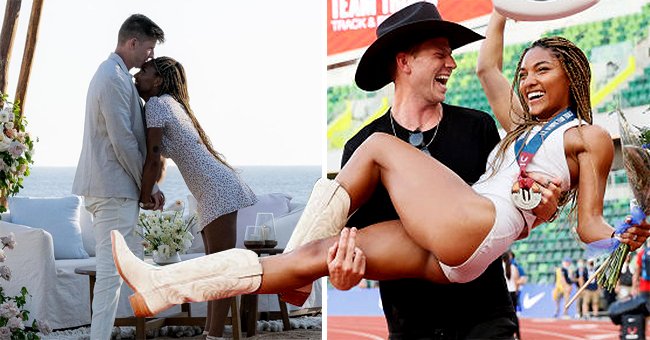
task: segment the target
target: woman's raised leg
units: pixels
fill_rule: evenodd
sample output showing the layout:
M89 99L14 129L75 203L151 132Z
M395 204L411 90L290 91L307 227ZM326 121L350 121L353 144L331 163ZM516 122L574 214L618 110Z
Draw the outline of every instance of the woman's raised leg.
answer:
M494 223L495 213L493 204L487 199L477 194L462 179L441 163L391 135L376 132L360 146L343 169L339 173L336 179L350 195L350 211L354 211L368 199L379 180L385 185L407 234L421 247L432 252L435 257L445 264L452 266L461 264L467 260L484 239Z
M300 247L289 253L259 259L253 251L242 249L233 249L161 267L150 266L132 254L122 236L117 232L112 232L113 254L118 271L135 293L130 298L135 315L141 317L154 315L175 304L190 301L206 301L253 293L279 293L302 287L328 274L327 258L328 248L338 241L338 237L317 240ZM371 226L359 232L358 243L367 255L367 277L372 279L423 278L438 282L447 282L437 261L430 252L417 246L406 233L399 221L390 221Z
M419 278L441 283L448 282L441 270L437 260L429 251L420 247L409 237L399 220L393 220L376 224L357 231L356 243L363 251L366 256L366 265L365 278L376 280L389 280L403 278ZM264 257L260 259L263 269L262 282L260 288L256 293L263 294L281 292L306 285L321 277L328 275L327 254L329 248L338 241L340 237L336 236L325 239L317 240L295 249L293 252L275 256Z

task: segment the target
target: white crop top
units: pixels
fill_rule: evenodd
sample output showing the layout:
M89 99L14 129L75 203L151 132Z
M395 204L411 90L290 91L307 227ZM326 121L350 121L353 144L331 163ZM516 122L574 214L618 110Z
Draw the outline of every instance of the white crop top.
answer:
M506 213L523 214L527 227L523 234L527 235L536 218L530 211L518 209L511 200L511 189L518 175L520 170L515 158L515 143L512 143L507 150L503 162L494 175L495 157L499 145L493 149L489 156L486 171L473 186L475 192L489 196L497 196L505 199L511 204L507 207L501 206L496 208L507 210L499 213ZM547 136L532 160L527 166L526 171L540 173L553 178L561 178L560 189L564 192L570 190L570 174L564 150L564 132L568 129L579 125L578 118L573 120L559 127ZM534 127L527 139L526 143L542 129L541 125Z

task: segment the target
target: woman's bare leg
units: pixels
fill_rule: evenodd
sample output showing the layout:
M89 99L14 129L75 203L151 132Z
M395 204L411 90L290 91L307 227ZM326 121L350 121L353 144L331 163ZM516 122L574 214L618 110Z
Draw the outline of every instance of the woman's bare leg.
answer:
M357 232L357 244L363 251L366 256L366 278L377 280L388 280L402 278L420 278L441 283L448 282L441 270L437 260L430 252L417 245L408 235L398 220L379 223L363 229ZM327 256L328 249L340 238L336 236L325 239L314 241L300 247L289 253L260 258L263 268L262 283L257 293L261 294L276 293L302 287L311 283L321 277L328 275Z
M236 233L237 211L221 216L213 221L203 228L202 233L204 237L204 242L206 254L210 254L233 248L236 246ZM206 328L208 335L213 336L222 337L225 323L231 303L232 298L208 301L206 324Z
M122 235L115 230L111 235L113 246L113 256L120 274L136 293L130 297L132 307L136 315L141 317L154 315L174 304L178 304L185 301L206 301L244 294L259 293L280 293L305 286L317 279L328 274L328 249L337 241L336 237L314 241L285 254L260 258L252 251L241 249L234 249L193 259L168 266L155 269L145 263L131 252ZM420 248L411 240L398 220L374 225L359 233L358 243L366 255L367 277L380 280L400 278L423 278L438 282L446 281L438 262L429 251ZM214 329L215 319L210 325Z
M487 199L477 194L458 176L441 163L391 135L376 132L360 146L335 179L349 192L351 200L351 212L366 202L379 181L385 186L408 234L421 247L430 251L440 261L451 266L461 264L467 260L484 239L494 223L495 213L493 204Z
M204 332L205 334L209 334L209 330L211 329L212 317L212 302L208 300L207 304L206 315L206 322L204 328ZM203 244L205 249L205 253L208 254L207 244L208 244L206 233L202 230L200 233L201 238L202 236Z

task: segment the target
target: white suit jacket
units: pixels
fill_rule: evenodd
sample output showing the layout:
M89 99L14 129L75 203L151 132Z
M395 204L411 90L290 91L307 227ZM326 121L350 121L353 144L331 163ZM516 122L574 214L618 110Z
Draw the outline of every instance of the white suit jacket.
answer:
M145 129L143 118L142 103L133 82L133 78L120 56L112 52L108 59L101 64L92 79L87 93L83 144L73 184L72 192L77 195L97 197L111 197L139 199L143 164L146 151Z

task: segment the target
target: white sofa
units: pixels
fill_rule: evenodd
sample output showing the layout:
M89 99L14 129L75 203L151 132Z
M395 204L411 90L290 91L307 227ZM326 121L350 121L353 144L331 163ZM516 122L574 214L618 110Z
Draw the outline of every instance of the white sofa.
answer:
M51 233L36 225L28 226L12 223L12 213L4 213L0 222L0 237L13 231L18 245L12 250L4 249L7 256L5 263L12 271L11 281L0 280L2 287L8 295L16 295L24 285L31 296L27 304L31 319L46 320L54 330L90 324L89 287L88 276L73 273L76 267L95 265L94 250L94 240L91 216L80 206L78 222L85 251L91 256L87 258L71 259L55 259L55 241ZM304 204L291 202L288 196L281 194L258 195L260 201L256 205L240 210L238 218L238 238L237 247L243 247L243 236L246 225L254 224L256 212L273 212L276 219L276 235L279 247L285 246L304 208ZM118 306L117 317L133 316L127 297L133 292L124 284ZM261 295L259 299L259 311L279 310L276 295ZM315 283L312 295L303 307L322 307L321 294L321 281ZM198 234L189 252L181 256L185 259L203 255L203 247L198 241L202 238ZM205 316L205 303L192 303L192 315ZM176 306L160 315L181 311L180 307ZM32 214L54 214L42 208ZM290 309L299 308L289 305ZM10 200L10 212L13 205Z

